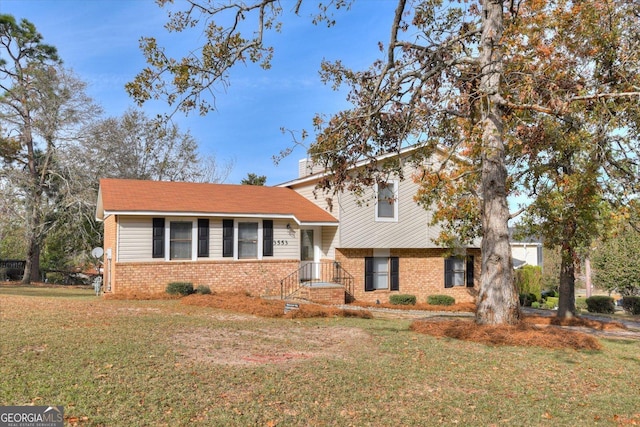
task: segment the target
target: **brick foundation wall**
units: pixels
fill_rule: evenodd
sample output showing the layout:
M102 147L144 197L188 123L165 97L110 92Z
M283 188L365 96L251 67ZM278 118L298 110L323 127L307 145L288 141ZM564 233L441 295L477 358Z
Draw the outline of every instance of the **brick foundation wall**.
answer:
M379 290L364 292L364 258L373 256L373 249L336 249L336 259L348 273L354 276L354 296L357 301L387 303L391 294L406 294L415 295L418 302L424 303L429 295L443 294L453 296L457 302L474 302L477 295L481 264L480 250L472 250L467 253L474 256L474 288L462 287L444 288L444 259L445 249L391 249L390 256L399 258L399 291Z
M258 261L234 260L233 261L139 262L116 263L114 267L114 293L140 293L149 294L165 292L167 284L171 282L191 282L194 286L205 285L215 292L246 291L253 295L260 296L271 296L280 295L280 280L294 271L298 268L298 260L266 260Z
M316 286L311 286L309 287L304 287L298 291L298 297L313 302L334 305L341 305L345 303L345 289L341 286L324 286L320 287Z

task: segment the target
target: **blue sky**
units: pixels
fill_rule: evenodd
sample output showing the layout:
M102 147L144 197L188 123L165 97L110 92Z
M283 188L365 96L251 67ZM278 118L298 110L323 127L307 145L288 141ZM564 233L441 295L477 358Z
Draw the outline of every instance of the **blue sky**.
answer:
M316 0L308 0L306 8L298 18L290 13L285 19L282 33L269 35L276 52L271 69L266 71L253 64L237 66L231 73L230 87L216 91L216 110L203 117L194 114L178 117L178 123L183 131L189 130L196 139L203 154L214 154L220 163L230 159L236 163L226 183L239 183L249 172L267 176L267 185L273 185L296 177L298 160L305 157L305 151L299 148L276 167L271 158L291 145L291 137L279 130L283 127L293 130L312 130L311 121L315 113L331 114L347 107L344 92L335 92L320 81L318 72L321 59L334 60L341 59L346 65L359 69L365 68L381 55L376 44L380 41L387 43L396 2L392 0L357 0L350 11L339 11L336 15L337 25L332 28L313 25L309 16L314 10ZM161 45L180 53L184 49L197 47L197 39L186 43L167 33L163 26L167 19L166 12L150 0L0 0L0 13L30 20L43 36L44 42L56 46L63 63L88 84L88 94L104 108L106 116L119 116L135 104L123 88L145 65L138 41L143 36L155 36ZM167 105L152 103L142 107L150 116L169 111ZM283 0L282 5L287 12L294 4L293 0Z

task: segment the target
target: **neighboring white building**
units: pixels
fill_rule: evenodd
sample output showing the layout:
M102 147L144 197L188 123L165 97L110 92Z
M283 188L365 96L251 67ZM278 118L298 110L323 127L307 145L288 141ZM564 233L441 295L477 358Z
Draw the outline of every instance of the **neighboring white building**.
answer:
M515 269L521 268L527 265L543 267L543 259L542 242L538 239L534 238L516 239L515 241L511 235L510 243L512 250L512 254L513 264ZM510 228L510 234L513 234L513 230Z

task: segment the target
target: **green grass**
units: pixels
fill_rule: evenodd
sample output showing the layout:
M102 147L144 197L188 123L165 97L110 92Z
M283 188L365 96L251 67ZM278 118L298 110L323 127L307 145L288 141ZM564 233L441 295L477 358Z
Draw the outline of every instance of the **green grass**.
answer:
M83 425L164 425L287 426L328 425L422 426L429 425L567 425L611 425L640 420L638 393L640 377L639 342L604 340L604 350L596 352L556 351L532 347L494 347L415 334L408 330L409 321L382 319L328 319L296 320L243 317L213 309L181 305L179 301L114 301L94 297L91 290L0 287L0 321L2 362L0 366L0 405L64 405L66 416L81 420ZM228 354L229 362L237 361L240 347L256 353L281 354L287 351L305 356L279 363L220 364L206 358L212 354ZM315 339L296 340L296 336L307 335ZM190 343L178 337L197 339Z

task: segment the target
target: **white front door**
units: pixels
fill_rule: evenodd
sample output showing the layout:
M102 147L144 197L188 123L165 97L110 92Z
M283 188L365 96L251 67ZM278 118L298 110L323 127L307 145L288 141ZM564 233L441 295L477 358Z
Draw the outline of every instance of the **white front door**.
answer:
M318 278L319 270L319 248L318 244L319 238L319 230L316 228L310 228L308 229L301 229L300 250L300 279L304 281L310 281Z

